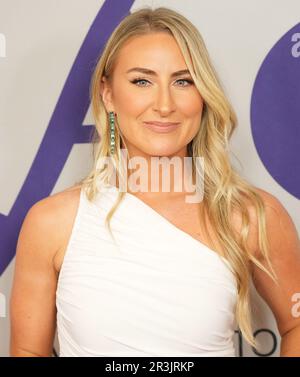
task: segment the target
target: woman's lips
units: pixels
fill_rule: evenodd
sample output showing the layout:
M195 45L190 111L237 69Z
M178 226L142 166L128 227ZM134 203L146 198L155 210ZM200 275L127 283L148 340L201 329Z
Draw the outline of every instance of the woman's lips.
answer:
M155 132L160 133L167 133L172 131L176 129L180 126L180 123L164 123L154 122L156 123L148 122L144 122L145 127Z

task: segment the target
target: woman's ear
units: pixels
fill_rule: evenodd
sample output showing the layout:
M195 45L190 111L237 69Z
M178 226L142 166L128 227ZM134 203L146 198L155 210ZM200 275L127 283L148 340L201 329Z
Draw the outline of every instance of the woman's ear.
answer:
M105 76L103 76L100 81L99 88L100 86L100 93L103 98L103 92L106 84L106 80Z
M102 99L103 102L107 110L108 109L113 109L112 96L111 88L107 79L104 75L101 79L100 84L100 92ZM114 110L110 110L108 111L112 111Z

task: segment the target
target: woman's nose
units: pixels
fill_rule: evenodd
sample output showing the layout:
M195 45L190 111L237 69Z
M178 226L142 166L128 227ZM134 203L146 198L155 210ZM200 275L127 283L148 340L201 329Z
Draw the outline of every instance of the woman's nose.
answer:
M168 112L175 109L175 105L173 96L169 87L160 87L155 94L154 103L154 109L163 112Z

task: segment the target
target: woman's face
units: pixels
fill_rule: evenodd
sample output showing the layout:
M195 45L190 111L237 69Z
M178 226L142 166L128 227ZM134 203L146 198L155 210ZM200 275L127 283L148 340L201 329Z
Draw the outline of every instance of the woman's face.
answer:
M199 129L203 105L203 101L189 73L182 73L177 76L171 76L178 71L187 70L183 56L174 38L166 33L156 33L132 38L126 42L119 53L114 70L111 85L103 85L102 97L107 111L113 111L117 113L116 120L125 141L130 157L137 156L187 156L187 145L194 137ZM179 127L163 133L145 126L145 122L149 121L168 122L180 122ZM154 73L132 70L137 67L153 71Z

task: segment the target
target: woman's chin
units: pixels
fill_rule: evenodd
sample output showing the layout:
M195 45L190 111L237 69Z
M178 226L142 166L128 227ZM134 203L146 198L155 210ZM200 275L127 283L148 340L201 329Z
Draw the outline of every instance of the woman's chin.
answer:
M176 155L176 150L174 150L174 148L154 148L150 150L148 150L147 154L152 157L159 157L157 158L164 157L168 157Z

